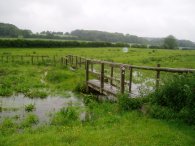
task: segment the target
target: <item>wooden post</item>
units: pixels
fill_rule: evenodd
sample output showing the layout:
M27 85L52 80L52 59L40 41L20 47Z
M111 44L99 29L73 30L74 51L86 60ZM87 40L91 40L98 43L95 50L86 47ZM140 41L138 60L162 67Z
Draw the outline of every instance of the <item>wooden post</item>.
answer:
M121 66L121 74L120 87L120 93L123 94L124 94L125 89L125 85L124 87L125 83L124 85L125 81L125 67L123 66Z
M21 61L23 64L23 56L21 56Z
M55 67L56 63L55 54L53 57L53 63Z
M42 63L44 63L44 57L42 56L41 55L42 59Z
M82 64L81 60L82 61L80 56L80 62L79 60L80 64L80 69L81 67L81 62Z
M112 87L113 83L113 66L111 66L111 71L110 78L111 76L110 84Z
M69 65L71 65L71 56L69 54Z
M103 93L104 85L104 63L101 63L101 69L100 82L100 93L102 94Z
M14 63L14 56L12 56L12 63Z
M66 67L68 64L68 60L69 59L65 58L65 63Z
M71 54L71 66L73 66L74 60L73 56Z
M89 78L89 60L86 60L86 66L85 64L86 68L86 91L89 92L88 82Z
M9 61L9 56L6 56L7 60L7 64Z
M34 64L34 56L31 56L31 63Z
M132 84L133 74L133 68L132 67L128 68L130 69L129 80L129 93L131 93Z
M78 65L78 60L77 56L75 56L76 58L76 69Z
M160 76L160 72L161 71L157 70L156 79L156 89L160 88L159 87ZM160 67L160 64L157 64L157 67Z

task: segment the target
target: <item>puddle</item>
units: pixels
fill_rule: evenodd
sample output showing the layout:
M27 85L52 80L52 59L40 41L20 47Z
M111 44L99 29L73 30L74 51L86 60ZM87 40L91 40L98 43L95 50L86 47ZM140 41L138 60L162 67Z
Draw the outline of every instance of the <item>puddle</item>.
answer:
M65 107L71 106L75 106L84 107L84 104L81 99L75 96L72 92L68 92L66 96L48 96L48 97L44 99L36 98L31 99L31 98L26 97L22 94L15 95L11 97L0 97L0 105L2 109L2 110L0 113L0 121L7 117L12 118L17 118L18 116L18 121L24 118L28 113L28 112L25 111L25 105L34 104L35 106L35 110L29 113L31 113L33 113L37 115L39 119L39 123L48 123L50 120L51 116L62 108ZM80 115L80 119L82 120L86 117L84 117L85 113L83 113Z

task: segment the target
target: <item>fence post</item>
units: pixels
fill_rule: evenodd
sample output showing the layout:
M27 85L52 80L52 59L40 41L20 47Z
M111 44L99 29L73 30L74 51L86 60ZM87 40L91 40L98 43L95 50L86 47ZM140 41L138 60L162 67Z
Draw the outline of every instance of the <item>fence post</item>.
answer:
M159 87L160 75L160 70L157 70L156 79L156 89L160 88ZM160 64L156 64L158 65L156 66L160 68Z
M23 56L21 56L21 61L23 64Z
M53 63L55 67L56 63L55 54L53 57Z
M86 60L86 66L85 64L86 68L85 67L86 70L86 91L89 92L88 82L89 78L89 60Z
M9 62L9 58L8 57L10 56L7 56L7 64Z
M81 65L82 61L80 56L80 62L79 60L80 64L80 69L81 67Z
M120 93L123 94L124 94L125 88L124 84L125 82L125 67L123 66L121 66L121 74L120 87Z
M133 72L133 68L132 67L128 68L130 69L129 80L129 93L131 93L132 84Z
M78 60L77 56L75 56L76 60L76 69L78 66Z
M69 59L65 58L65 63L66 67L68 64L68 60Z
M31 61L33 65L34 63L34 56L31 56Z
M44 57L42 55L42 63L44 63Z
M102 94L103 93L104 85L104 63L101 63L101 69L100 82L100 93Z
M12 56L12 63L14 63L14 56Z

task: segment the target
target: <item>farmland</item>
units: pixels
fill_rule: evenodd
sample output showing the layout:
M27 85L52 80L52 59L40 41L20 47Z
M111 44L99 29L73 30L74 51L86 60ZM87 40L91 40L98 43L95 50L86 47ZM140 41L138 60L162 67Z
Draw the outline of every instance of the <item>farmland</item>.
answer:
M149 49L138 49L130 48L128 52L124 53L121 48L32 48L0 48L0 56L19 55L47 55L51 57L56 56L56 65L50 65L38 63L32 64L28 62L18 62L5 61L0 63L0 108L1 112L0 127L0 145L160 145L194 145L195 129L194 125L189 125L177 119L168 120L156 119L146 114L141 110L121 111L117 103L112 103L108 101L103 102L96 99L94 95L78 92L78 86L84 83L85 77L84 68L76 70L71 70L67 67L60 64L60 57L70 54L96 59L145 66L155 66L160 63L162 67L185 68L195 68L195 50L171 50ZM67 105L55 104L60 107L54 112L49 113L49 119L45 122L36 114L42 101L47 99L48 103L52 97L68 104ZM13 98L23 100L30 98L30 100L20 107L6 107L4 104ZM18 114L13 114L6 118L6 113L14 113L18 111ZM66 99L72 99L67 102ZM81 117L84 112L84 118ZM150 76L146 72L146 76Z

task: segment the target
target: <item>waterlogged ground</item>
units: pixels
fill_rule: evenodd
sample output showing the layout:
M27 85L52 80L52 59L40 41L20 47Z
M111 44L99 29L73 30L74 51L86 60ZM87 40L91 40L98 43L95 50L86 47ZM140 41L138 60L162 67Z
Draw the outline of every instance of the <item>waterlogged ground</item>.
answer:
M117 145L150 146L194 146L195 142L195 127L176 120L169 121L152 118L142 112L145 109L125 112L120 110L118 103L114 103L97 101L92 95L81 95L85 98L81 97L74 92L75 89L80 89L79 85L85 81L85 73L81 70L70 70L63 66L58 65L54 66L39 64L35 65L31 65L27 63L0 63L0 145L1 146L19 146L23 145L31 146L35 146L76 145L82 146L101 145L110 146ZM30 49L14 49L0 49L0 54L3 55L9 54L13 55L46 55L55 56L60 62L60 56L64 56L70 54L84 56L103 60L112 61L137 65L145 65L154 66L158 63L165 67L178 67L195 68L195 51L165 50L137 49L130 49L125 54L121 48L70 48ZM135 95L139 92L141 96L154 89L156 73L148 72L141 72L135 70L133 74L133 84L132 89ZM128 81L129 74L126 71L126 80ZM120 77L119 70L114 76ZM166 78L166 74L161 74L162 79ZM33 111L28 111L33 107ZM110 74L108 69L107 74Z
M45 98L31 98L24 96L26 95L20 94L15 95L8 97L1 97L0 100L1 110L0 119L1 123L5 118L10 118L14 119L19 122L24 119L29 114L34 114L38 116L39 122L41 124L45 123L49 123L51 119L55 113L60 111L60 109L69 107L70 106L74 106L82 108L84 108L84 105L80 96L79 99L76 95L71 92L67 92L66 95L67 96L49 96ZM24 108L27 106L30 106L28 105L34 105L32 111L28 111ZM84 114L83 112L80 116L81 120L84 120Z

